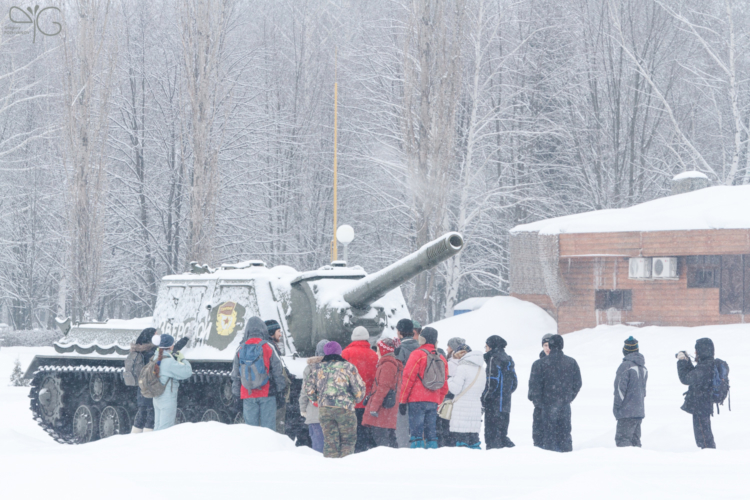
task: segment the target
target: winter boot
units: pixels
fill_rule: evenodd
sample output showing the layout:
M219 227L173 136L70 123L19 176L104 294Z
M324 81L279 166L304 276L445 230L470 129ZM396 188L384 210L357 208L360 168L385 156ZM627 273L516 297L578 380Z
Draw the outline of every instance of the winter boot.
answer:
M479 442L477 442L473 444L468 446L468 448L472 449L481 450L481 443Z
M134 426L131 430L131 434L136 434L144 432L142 428L138 428Z
M469 446L468 443L462 442L457 441L455 445L457 447L467 447Z
M412 436L410 439L410 448L416 449L417 448L424 448L425 446L423 438L421 437Z
M155 429L149 428L144 428L143 430L144 434L146 432L151 432Z
M429 449L437 449L438 447L438 445L437 440L426 441L426 448Z

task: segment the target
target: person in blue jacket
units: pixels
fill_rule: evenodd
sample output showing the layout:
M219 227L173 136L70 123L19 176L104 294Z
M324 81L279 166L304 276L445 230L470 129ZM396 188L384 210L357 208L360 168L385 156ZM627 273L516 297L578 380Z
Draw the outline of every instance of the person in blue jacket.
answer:
M156 362L156 374L159 378L161 383L166 385L164 393L153 399L155 418L154 430L161 430L169 428L175 424L179 381L189 378L192 374L192 368L188 360L183 359L183 352L179 352L176 358L172 355L175 340L170 334L154 335L152 343L158 346L157 352L153 355Z

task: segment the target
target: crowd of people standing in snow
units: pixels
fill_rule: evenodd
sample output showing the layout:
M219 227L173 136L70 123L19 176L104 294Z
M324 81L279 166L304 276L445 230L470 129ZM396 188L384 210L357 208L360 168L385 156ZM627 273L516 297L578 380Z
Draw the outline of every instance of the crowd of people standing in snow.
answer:
M487 338L483 353L472 349L462 337L449 338L445 352L438 345L438 331L404 318L397 323L397 338L383 338L373 348L367 328L355 327L349 344L344 350L338 342L322 340L316 345L315 355L307 360L299 402L300 413L307 425L313 449L328 457L342 457L380 446L396 448L416 448L463 447L481 450L480 430L483 418L485 449L507 448L515 446L508 436L512 396L518 385L514 361L506 351L507 342L497 334ZM240 400L245 424L283 432L290 380L277 349L281 326L275 321L249 318L231 372L233 395ZM564 337L549 333L542 337L542 351L530 370L528 398L534 404L532 435L534 446L557 452L572 452L571 404L583 386L578 362L563 353ZM131 348L145 368L140 376L133 433L165 429L175 424L179 383L193 374L190 364L176 348L174 338L150 328L143 331ZM648 371L637 340L631 337L624 341L622 362L615 374L613 411L617 422L615 440L617 447L641 446L641 424L644 417ZM678 353L677 369L680 382L689 386L682 409L692 414L696 444L701 448L715 448L710 419L716 399L716 374L714 358L714 345L709 338L696 341L694 365L685 350ZM144 373L153 374L153 382L144 381ZM723 380L728 390L728 366Z

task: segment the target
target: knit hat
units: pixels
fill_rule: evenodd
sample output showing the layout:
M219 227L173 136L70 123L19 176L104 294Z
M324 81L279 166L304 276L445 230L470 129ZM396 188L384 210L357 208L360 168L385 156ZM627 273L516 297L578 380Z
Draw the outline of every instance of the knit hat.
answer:
M277 321L272 319L273 320L268 320L264 322L266 325L268 332L269 335L273 335L276 331L277 330L282 329L280 325Z
M361 326L357 326L353 331L351 337L351 341L366 341L370 339L369 331L365 327Z
M394 352L396 348L395 342L389 338L385 338L377 342L377 346L379 350L381 355L385 355Z
M324 348L324 355L330 355L334 354L336 355L340 355L342 351L342 349L339 343L334 341L331 341L326 344Z
M419 331L417 332L421 332L422 328L422 326L420 322L415 320L412 321L413 325L413 329Z
M547 333L546 335L545 333L542 339L542 345L549 342L549 339L554 335L551 333Z
M172 347L175 341L173 336L166 334L162 334L158 335L154 335L151 342L155 345L160 348L166 349Z
M623 349L623 353L626 355L632 353L639 352L639 345L637 340L632 336L625 340Z
M466 343L466 340L462 338L458 337L455 337L448 340L447 345L450 348L455 352L458 351L461 346Z
M135 343L140 345L147 344L151 343L153 338L156 333L156 328L145 328L139 335Z
M435 345L437 344L438 334L437 330L431 327L426 327L421 331L420 337L424 338L426 344L430 344Z
M557 334L555 335L554 335L550 338L548 343L550 350L562 350L564 346L564 344L563 337Z
M501 337L497 335L492 335L487 339L486 344L490 349L503 348L503 349L507 346L507 342Z
M413 335L414 326L412 321L409 319L404 318L404 319L399 320L396 326L397 330L405 336L409 336Z
M315 355L318 356L324 356L325 354L324 350L325 346L329 343L329 340L325 339L324 339L317 343L315 351Z

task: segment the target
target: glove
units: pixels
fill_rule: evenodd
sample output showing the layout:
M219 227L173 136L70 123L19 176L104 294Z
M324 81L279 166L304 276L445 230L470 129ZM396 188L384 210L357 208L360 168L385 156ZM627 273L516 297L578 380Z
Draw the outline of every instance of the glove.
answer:
M306 419L307 413L305 412L301 412L300 415L305 419Z
M371 411L369 412L372 417L377 418L378 418L378 413L373 411Z
M688 359L686 354L685 351L680 351L678 354L678 360L686 360Z
M184 355L182 351L181 351L177 354L177 358L176 358L178 362L182 362L184 359Z
M399 404L399 413L403 416L405 416L407 413L407 404L401 403L403 404Z

